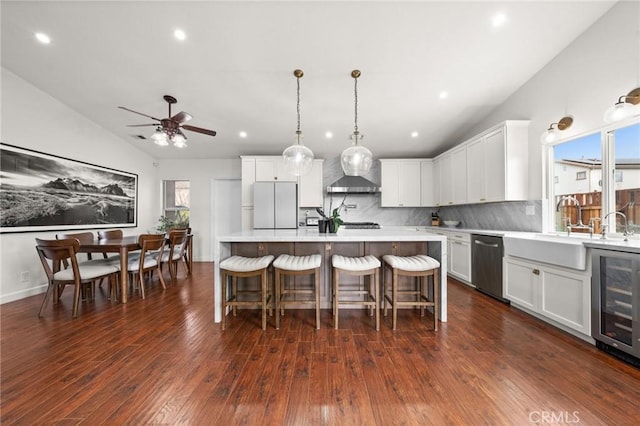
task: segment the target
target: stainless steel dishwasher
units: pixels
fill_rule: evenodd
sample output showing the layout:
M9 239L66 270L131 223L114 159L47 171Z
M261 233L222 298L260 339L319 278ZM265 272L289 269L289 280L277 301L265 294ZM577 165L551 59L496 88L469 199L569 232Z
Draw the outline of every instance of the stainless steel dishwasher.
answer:
M476 289L497 299L504 302L509 302L504 298L503 291L503 269L502 265L503 257L503 244L502 237L476 234L472 234L472 279Z

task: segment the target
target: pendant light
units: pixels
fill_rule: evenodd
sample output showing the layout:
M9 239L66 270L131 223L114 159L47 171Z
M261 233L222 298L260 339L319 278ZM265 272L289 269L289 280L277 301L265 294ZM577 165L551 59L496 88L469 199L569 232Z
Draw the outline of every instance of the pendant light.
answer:
M288 172L296 176L301 176L309 173L313 165L314 156L312 151L301 143L302 134L300 128L300 79L304 75L302 70L296 69L293 73L297 80L297 119L296 142L284 150L283 155L285 166Z
M365 147L357 143L365 136L359 132L358 125L358 107L357 80L361 73L359 70L352 70L351 75L354 79L354 102L355 108L354 131L350 137L352 141L352 146L344 150L341 155L341 163L344 173L349 176L361 176L367 173L371 169L373 159L371 151Z

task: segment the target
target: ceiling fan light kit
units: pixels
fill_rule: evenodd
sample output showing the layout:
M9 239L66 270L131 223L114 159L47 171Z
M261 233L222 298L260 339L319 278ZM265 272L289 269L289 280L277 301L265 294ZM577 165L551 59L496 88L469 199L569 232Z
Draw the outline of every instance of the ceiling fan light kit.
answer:
M563 131L572 126L573 120L572 116L565 116L556 123L552 123L546 131L542 133L541 140L544 143L551 143L557 141L560 137L560 131Z
M302 78L304 74L302 70L296 69L293 73L296 78L297 88L297 121L296 140L294 144L286 148L282 155L284 159L286 168L288 172L296 176L302 176L309 173L313 165L314 155L312 151L301 143L302 135L300 128L300 78Z
M355 112L354 119L354 130L350 137L352 141L352 146L344 150L341 155L341 165L345 174L349 176L361 176L367 173L371 168L373 161L373 157L371 151L365 147L357 143L365 136L359 132L358 125L358 104L357 81L361 74L358 69L351 71L351 76L354 80L354 108Z
M617 103L606 110L604 116L604 120L608 123L613 123L621 121L638 113L636 106L640 103L640 87L632 90L625 96L620 96Z
M163 98L168 104L168 118L161 119L121 106L119 108L149 118L158 122L158 123L134 125L128 125L128 127L136 127L155 126L156 130L151 137L154 143L160 146L168 146L170 140L176 148L184 148L187 146L186 141L186 137L182 131L182 129L213 136L217 135L215 131L184 124L183 123L192 119L191 115L183 111L172 116L171 113L171 105L177 103L177 99L169 95L164 95Z

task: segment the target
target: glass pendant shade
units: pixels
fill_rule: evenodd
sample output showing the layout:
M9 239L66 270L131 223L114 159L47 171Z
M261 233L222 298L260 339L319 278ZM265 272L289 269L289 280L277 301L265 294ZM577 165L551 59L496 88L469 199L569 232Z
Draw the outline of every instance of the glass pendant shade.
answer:
M341 155L341 165L345 174L349 176L361 176L367 173L371 168L373 161L373 157L371 151L365 147L357 144L357 139L354 137L354 144L350 147L344 150ZM361 136L357 137L361 139Z
M620 121L625 119L633 115L634 111L634 106L630 103L623 102L619 102L607 109L604 115L604 120L608 123L612 123Z
M187 146L186 142L186 138L182 135L180 134L175 134L171 139L173 143L176 148L184 148Z
M553 128L549 128L544 132L543 133L541 137L541 141L544 143L550 143L556 141L558 138L558 133L557 129Z
M168 143L168 139L166 134L161 128L157 128L156 132L151 136L151 138L155 144L159 145L160 146L166 146L170 143Z
M307 174L310 172L313 165L314 157L313 152L307 147L297 142L287 148L286 148L282 154L285 162L285 166L288 172L296 176L302 176Z

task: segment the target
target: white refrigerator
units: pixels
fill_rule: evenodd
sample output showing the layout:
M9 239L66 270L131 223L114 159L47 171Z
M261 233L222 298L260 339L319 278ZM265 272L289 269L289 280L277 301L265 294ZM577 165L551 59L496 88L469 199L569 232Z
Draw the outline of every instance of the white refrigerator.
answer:
M253 187L254 215L254 229L293 229L297 228L297 214L298 210L297 189L297 184L294 182L254 182Z

